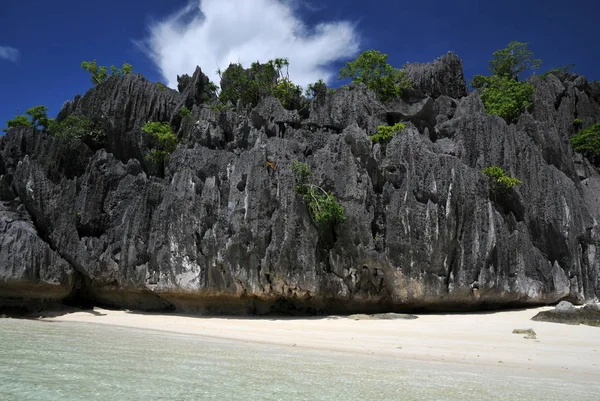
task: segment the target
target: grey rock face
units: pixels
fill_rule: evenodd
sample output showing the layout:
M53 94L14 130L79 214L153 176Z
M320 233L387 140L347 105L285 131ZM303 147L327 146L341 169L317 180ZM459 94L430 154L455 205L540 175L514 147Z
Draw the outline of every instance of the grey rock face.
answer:
M250 112L235 110L217 113L203 105L205 80L198 69L193 77L180 77L180 91L162 91L138 75L109 80L63 108L62 117L75 111L105 118L111 130L108 148L94 151L83 144L66 145L45 134L26 129L12 129L0 141L0 200L11 204L0 216L22 211L23 219L7 218L0 236L0 261L11 259L16 249L31 248L31 257L0 266L3 279L0 306L10 298L6 289L43 282L50 289L19 300L64 298L120 307L210 313L369 313L427 308L452 310L553 303L566 299L574 303L597 300L600 289L600 206L600 173L586 159L573 153L569 146L575 113L590 119L600 116L600 105L587 83L550 76L547 80L534 79L536 98L532 114L524 114L515 126L485 114L478 94L467 95L458 57L448 54L430 65L412 66L412 74L421 71L420 91L394 104L382 105L363 84L317 96L303 113L285 110L275 98L265 98ZM295 159L310 165L316 183L335 194L349 218L329 232L319 235L301 197L297 196L290 163ZM147 166L144 156L152 144L138 128L147 120L172 121L180 142L160 176ZM497 164L524 183L500 198L492 195L481 169ZM381 124L392 124L403 119L407 128L386 144L373 144L369 138ZM176 117L182 104L194 111L183 122Z
M74 279L72 267L40 237L41 233L37 232L27 212L21 207L16 208L7 202L0 202L0 297L2 306L21 306L24 302L39 307L46 305L55 306L54 301L59 301L67 297L71 293Z
M445 95L455 99L459 99L467 95L467 88L464 76L461 59L455 54L451 52L439 58L432 63L409 63L404 68L409 78L413 81L414 89L428 96L436 98L440 96Z

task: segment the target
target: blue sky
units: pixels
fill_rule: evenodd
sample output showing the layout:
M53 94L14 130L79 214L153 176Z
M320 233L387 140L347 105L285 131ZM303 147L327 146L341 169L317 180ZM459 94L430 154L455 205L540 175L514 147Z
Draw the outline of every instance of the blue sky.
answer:
M491 54L513 40L531 43L529 47L543 62L541 72L554 67L576 63L575 71L593 80L600 80L600 43L597 25L600 3L594 0L500 1L459 0L455 2L427 0L414 1L390 0L203 0L201 5L205 19L198 17L199 1L157 0L105 2L74 0L2 0L0 7L0 92L0 125L32 106L43 104L50 108L50 115L54 116L64 102L91 88L89 74L80 68L81 61L96 59L102 65L121 64L126 61L149 79L173 85L177 73L189 73L197 63L210 75L231 61L249 62L281 56L291 58L291 79L303 84L322 76L335 84L338 68L358 51L374 48L389 54L389 63L400 68L405 62L428 62L452 49L462 58L467 79L476 74L486 74Z

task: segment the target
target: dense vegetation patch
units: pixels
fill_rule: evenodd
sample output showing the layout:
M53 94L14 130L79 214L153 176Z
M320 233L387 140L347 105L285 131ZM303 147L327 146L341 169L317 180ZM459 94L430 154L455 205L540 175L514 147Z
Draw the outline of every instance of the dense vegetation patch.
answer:
M511 42L506 48L494 52L494 57L489 63L489 68L493 75L491 76L476 75L471 82L471 87L481 90L481 97L485 110L489 114L501 116L507 123L516 122L521 114L532 106L535 88L531 84L519 81L520 74L528 70L534 70L540 67L541 60L533 58L533 53L527 49L527 43Z
M80 66L91 74L91 80L94 86L95 86L105 81L110 77L115 76L121 76L132 73L132 64L124 63L121 68L117 68L117 67L113 65L109 67L105 66L98 66L96 60L91 61L83 61Z
M593 163L600 166L600 123L596 123L596 124L586 129L581 130L569 140L574 150L583 154Z
M412 82L406 75L405 71L393 67L387 63L388 55L375 50L367 50L361 54L353 61L347 62L345 67L340 70L339 79L350 79L354 82L362 82L370 89L374 91L382 102L386 102L395 98L402 96L403 91L408 88L412 88Z
M8 131L8 128L15 127L32 127L40 131L49 129L52 119L48 119L47 112L48 108L42 105L37 106L33 107L26 110L25 114L15 116L15 118L7 121L7 127L3 129L4 133Z
M100 124L96 123L81 115L70 115L59 122L52 118L48 118L47 112L48 108L42 105L38 105L27 110L25 114L17 116L13 119L7 121L7 127L2 130L6 132L11 127L31 127L38 131L47 133L62 141L71 143L77 141L85 141L89 144L94 144L102 143L106 136L105 130Z
M239 100L245 106L255 107L263 97L272 95L279 99L285 109L293 109L298 108L302 94L302 88L292 82L289 78L289 61L284 58L278 58L263 64L256 62L247 70L243 68L241 64L232 64L223 72L217 71L221 79L221 90L218 97L220 105L216 107L221 110L228 104L236 105Z
M335 196L314 183L310 182L312 172L306 163L299 162L295 160L292 163L292 169L296 184L295 189L296 193L302 196L305 202L312 220L321 233L325 232L336 224L344 222L346 219L344 208L339 204Z
M66 118L59 122L51 120L50 134L59 139L71 143L77 141L83 141L89 144L95 143L96 144L104 142L106 138L106 132L102 125L94 122L83 116L75 115L69 115Z
M388 126L384 125L379 126L376 133L370 136L371 141L374 143L387 143L401 131L405 129L405 125L401 123L397 123L392 126Z
M177 139L173 132L170 124L162 122L148 122L140 129L157 140L157 148L153 149L148 156L148 159L157 164L164 163L169 160L170 154L177 148Z

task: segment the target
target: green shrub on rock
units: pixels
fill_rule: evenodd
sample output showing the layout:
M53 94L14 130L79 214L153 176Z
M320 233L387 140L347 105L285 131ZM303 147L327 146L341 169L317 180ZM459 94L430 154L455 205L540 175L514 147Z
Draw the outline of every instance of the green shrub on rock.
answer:
M506 48L494 52L494 58L489 63L489 69L493 72L492 76L475 75L470 83L472 87L481 91L481 97L486 113L500 116L508 123L516 122L521 114L532 106L535 88L531 84L519 81L520 74L528 70L533 70L539 68L541 60L533 58L533 53L527 49L527 43L511 42Z
M32 127L38 130L43 131L41 130L47 131L50 127L51 123L53 119L48 118L47 113L48 108L42 105L38 105L30 108L26 111L24 115L15 116L15 118L7 121L7 127L2 130L7 133L8 128L15 127Z
M100 143L104 141L106 134L105 130L99 125L90 120L85 117L77 115L70 115L58 123L52 119L49 130L51 135L60 140L70 143L77 141L88 141L96 143Z
M328 89L326 83L321 79L316 82L308 85L308 86L305 93L306 96L315 97L322 96L326 94Z
M488 177L491 191L495 194L501 193L509 190L518 185L522 185L522 181L517 178L511 177L507 175L501 167L497 166L492 166L483 169L482 172Z
M295 190L297 194L301 195L305 202L312 220L320 232L324 232L335 224L340 223L346 220L344 209L337 201L334 195L326 191L322 188L310 182L310 178L313 174L307 164L294 160L292 163L292 169L296 182Z
M405 71L393 67L387 63L388 55L376 50L368 50L360 54L353 62L347 62L345 67L340 70L339 79L344 79L348 78L355 82L362 82L370 89L374 91L382 102L386 102L395 98L402 96L403 91L408 88L412 88L412 82L406 75Z
M150 135L158 141L158 148L151 151L148 157L149 159L157 164L168 161L170 154L177 148L177 139L173 132L169 123L157 122L148 122L140 129L144 132Z
M109 67L103 66L98 66L96 60L91 61L83 61L80 66L91 74L91 79L94 86L95 86L105 81L110 77L115 76L121 76L132 73L132 65L130 64L124 63L120 69L113 65Z
M5 132L7 132L9 128L16 127L32 127L33 125L29 117L25 115L17 115L14 119L8 120L7 121L7 127L1 129Z
M279 99L284 108L293 109L299 107L299 100L302 94L302 88L289 80L289 61L284 58L278 58L263 64L256 62L248 69L244 69L241 64L232 64L223 72L217 71L221 79L221 90L219 94L219 105L215 108L222 111L229 102L235 106L239 100L243 106L255 107L262 98L272 95Z
M405 129L405 125L401 123L397 123L392 126L384 126L386 125L379 126L376 133L370 136L371 141L374 143L385 143L389 141L401 131Z
M571 65L554 68L540 75L541 80L542 79L546 79L550 74L555 74L553 75L560 74L566 74L570 73L575 65L576 64L569 64Z
M524 82L519 82L515 79L497 76L485 77L478 76L477 79L472 82L472 86L481 85L481 97L486 113L500 116L508 123L516 122L521 114L532 106L535 88L531 84Z
M186 117L191 116L191 112L186 106L182 106L179 112L179 116L183 118Z
M590 159L591 162L597 165L600 165L600 122L588 128L581 130L569 140L571 145L576 152L580 152Z
M541 64L541 59L535 59L533 52L527 48L528 43L513 41L508 44L506 48L498 50L492 54L494 58L489 62L489 68L494 76L503 77L518 80L521 73L530 70L535 70L539 68Z

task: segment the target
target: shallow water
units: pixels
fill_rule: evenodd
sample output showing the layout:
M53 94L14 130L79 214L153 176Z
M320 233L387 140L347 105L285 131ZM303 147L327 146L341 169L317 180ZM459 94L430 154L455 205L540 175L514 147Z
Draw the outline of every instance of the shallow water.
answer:
M110 326L76 323L56 323L28 320L0 319L0 400L301 400L562 400L566 399L599 400L600 386L595 383L578 382L549 378L534 372L504 368L486 368L455 364L424 362L240 342Z

